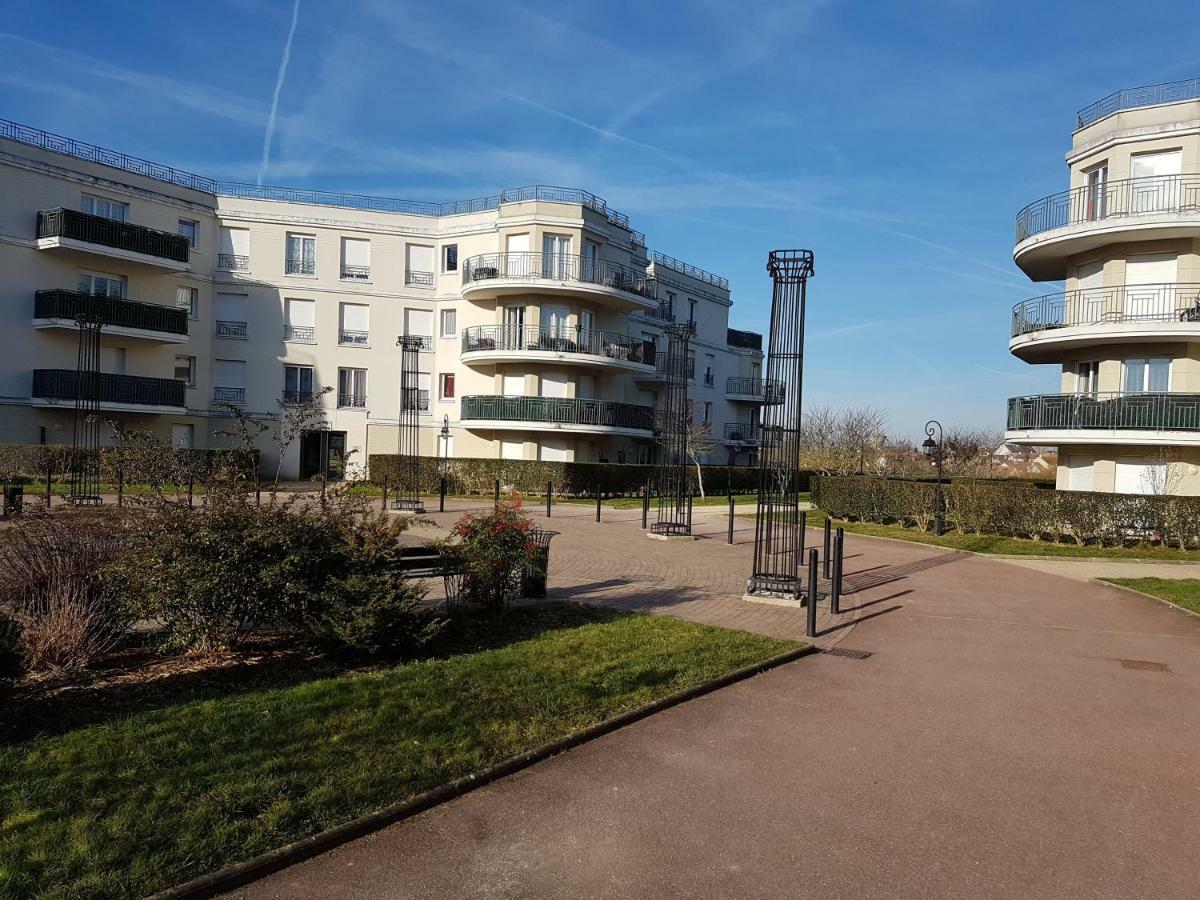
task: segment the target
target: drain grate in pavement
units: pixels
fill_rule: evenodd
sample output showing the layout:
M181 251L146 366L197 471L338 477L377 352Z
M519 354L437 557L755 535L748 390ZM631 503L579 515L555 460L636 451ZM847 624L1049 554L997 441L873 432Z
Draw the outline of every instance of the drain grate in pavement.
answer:
M845 658L862 660L872 656L873 652L849 648L833 647L821 651L826 654Z
M1126 669L1152 671L1167 672L1171 671L1168 665L1161 662L1132 659L1119 658L1118 660L1122 667Z

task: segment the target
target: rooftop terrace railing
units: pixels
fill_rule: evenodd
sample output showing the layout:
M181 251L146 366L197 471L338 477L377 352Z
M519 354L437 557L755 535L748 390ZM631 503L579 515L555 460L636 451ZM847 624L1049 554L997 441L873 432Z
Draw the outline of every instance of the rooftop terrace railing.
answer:
M1126 179L1085 186L1054 194L1031 203L1016 215L1016 243L1020 242L1033 235L1052 229L1085 222L1162 213L1200 213L1200 174L1179 174Z
M1171 431L1200 431L1200 394L1170 393L1124 393L1112 392L1089 394L1052 394L1010 398L1008 402L1007 429L1012 430L1074 430L1078 429Z
M708 284L727 290L729 289L729 283L727 279L662 253L655 251L652 258L655 264L671 269Z
M473 395L462 398L461 418L469 420L491 420L624 428L651 431L654 427L654 411L652 407L625 403L575 398L556 398L523 396Z
M1080 110L1077 114L1077 128L1082 128L1111 114L1122 110L1196 99L1200 99L1200 77L1180 81L1156 84L1120 90L1101 99Z
M758 333L733 329L727 329L727 346L744 349L750 349L762 352L762 335Z
M1118 285L1101 288L1089 288L1046 295L1023 301L1015 305L1012 312L1012 337L1067 327L1117 323L1187 322L1200 324L1200 283L1166 283L1162 284Z

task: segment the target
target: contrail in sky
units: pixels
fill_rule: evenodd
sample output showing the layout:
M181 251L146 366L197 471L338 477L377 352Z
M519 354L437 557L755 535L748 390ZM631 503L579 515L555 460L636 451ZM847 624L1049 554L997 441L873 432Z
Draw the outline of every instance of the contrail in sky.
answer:
M284 47L267 122L264 138L262 155L256 183L261 186L265 177L268 165L280 94L286 78L293 40L297 25L300 5L300 0L295 0L290 27Z

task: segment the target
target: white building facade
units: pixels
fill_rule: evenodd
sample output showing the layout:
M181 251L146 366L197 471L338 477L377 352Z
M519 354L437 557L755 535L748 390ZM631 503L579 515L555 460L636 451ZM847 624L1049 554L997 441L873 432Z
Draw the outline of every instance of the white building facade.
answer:
M0 315L6 352L0 362L0 443L70 443L78 383L78 312L84 302L102 310L100 413L123 429L152 432L180 447L228 447L231 405L270 421L287 405L319 394L327 426L305 434L282 463L286 477L342 476L349 467L362 471L370 454L397 451L401 335L420 336L421 453L432 456L637 463L655 460L654 409L663 382L664 326L675 320L693 322L695 415L711 424L710 463L753 463L763 398L761 335L729 329L730 290L725 278L647 249L645 237L601 199L583 190L533 186L472 200L441 204L223 183L0 119ZM264 466L275 468L266 440Z
M1071 188L1031 204L1018 214L1014 261L1033 281L1063 281L1065 289L1020 302L1013 310L1010 351L1021 360L1058 367L1061 392L1009 399L1006 442L1058 447L1058 488L1083 491L1200 495L1200 79L1120 91L1080 111L1067 160Z

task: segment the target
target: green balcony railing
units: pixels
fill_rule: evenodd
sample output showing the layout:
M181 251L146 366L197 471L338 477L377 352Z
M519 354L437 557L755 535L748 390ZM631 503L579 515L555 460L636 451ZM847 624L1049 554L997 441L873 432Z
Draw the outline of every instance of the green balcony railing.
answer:
M461 419L518 422L527 422L635 429L649 431L654 430L654 411L652 407L616 402L574 398L557 398L522 396L476 395L462 397Z
M591 329L510 325L490 325L465 328L462 335L462 353L486 352L541 351L559 353L574 353L647 365L655 365L657 347L653 341L634 338L628 335Z
M85 242L185 263L189 262L190 245L186 237L175 233L161 231L143 226L65 208L39 211L37 219L37 235L39 239L57 237Z
M614 289L657 302L654 282L644 271L607 260L568 254L515 251L479 255L466 260L463 266L463 285L492 281L548 282L589 284Z
M186 309L61 289L39 290L35 294L34 317L38 319L86 319L99 322L104 325L181 335L188 335L188 318Z
M185 407L185 383L179 380L105 373L91 373L70 369L35 369L33 373L33 397L66 400L85 399L100 402L141 405Z
M1168 393L1098 393L1094 394L1054 394L1010 398L1008 402L1007 429L1014 430L1088 430L1200 431L1200 394Z

